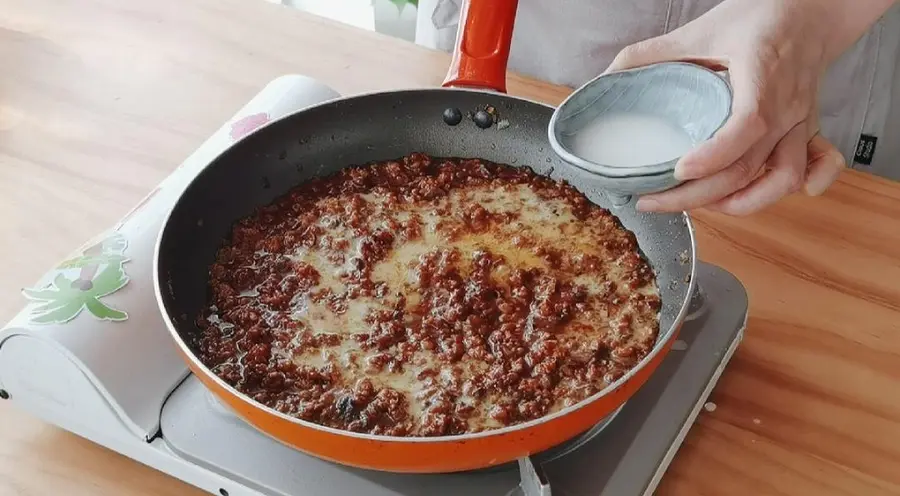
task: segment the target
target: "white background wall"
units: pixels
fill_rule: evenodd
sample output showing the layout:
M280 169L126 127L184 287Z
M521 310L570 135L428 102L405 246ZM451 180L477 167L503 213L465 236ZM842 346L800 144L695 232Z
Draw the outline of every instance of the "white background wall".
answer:
M349 24L359 28L371 30L415 42L416 34L417 10L413 5L407 5L401 10L389 0L268 0L274 3L279 3L303 10L313 14Z

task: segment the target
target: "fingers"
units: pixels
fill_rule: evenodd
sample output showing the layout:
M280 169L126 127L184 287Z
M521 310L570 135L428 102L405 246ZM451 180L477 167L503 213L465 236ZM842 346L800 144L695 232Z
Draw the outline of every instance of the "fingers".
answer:
M804 190L807 195L814 196L821 195L835 181L847 165L842 154L829 142L820 135L815 135L807 147L808 160L807 177L804 186Z
M711 175L724 169L744 156L752 146L765 136L769 129L758 110L759 91L750 67L730 67L734 100L732 104L732 115L716 134L683 157L676 166L675 176L682 180L695 179ZM730 65L726 59L711 57L701 57L691 51L691 42L686 45L679 41L684 37L665 35L628 46L618 54L606 72L610 72L644 66L659 62L681 60L721 69Z
M806 120L807 138L807 142L811 142L816 135L818 135L820 131L818 116L818 112L816 106L817 98L813 97L813 104L809 114Z
M734 98L732 105L732 114L723 126L708 140L700 144L682 157L675 169L675 177L681 180L695 179L711 175L724 169L746 154L750 148L764 137L770 130L758 109L758 88L754 87L753 79L744 68L735 67L730 70Z
M677 60L684 56L681 45L677 43L675 39L665 36L655 37L638 43L628 46L619 52L605 72L612 72L650 65L659 62Z
M744 156L740 157L728 167L709 176L684 183L675 188L655 194L642 197L638 200L636 207L639 211L658 212L670 212L700 208L716 202L736 191L742 189L753 181L761 172L764 162L771 152L774 145L762 142L750 149Z
M714 48L704 45L695 33L683 32L679 36L666 35L635 44L620 52L606 72L618 71L666 61L688 61L711 67L728 68L733 92L731 116L713 136L684 155L675 167L674 176L684 182L676 188L639 199L637 209L644 211L679 211L707 206L734 215L744 215L755 212L802 188L809 195L821 195L836 179L845 166L843 158L835 148L820 136L816 110L815 87L810 100L804 88L798 95L783 95L779 87L765 84L773 68L758 66L767 60L741 57L741 50L732 53L736 58L697 55L715 52ZM810 108L797 107L808 100ZM769 165L768 170L762 170L765 163Z
M777 202L781 198L799 190L805 184L807 165L807 131L805 122L796 126L777 144L767 162L767 171L744 188L707 207L731 215L749 215Z
M706 207L731 215L749 215L775 203L780 199L802 188L808 196L821 195L837 178L846 166L843 156L837 149L818 134L807 144L808 127L804 122L793 128L775 147L769 157L765 147L756 149L727 168L708 177L687 182L676 188L639 199L637 209L641 211L668 212ZM768 170L764 170L761 165L767 156Z
M817 110L814 105L810 110L810 115L807 120L808 137L807 152L807 178L803 189L808 196L820 196L835 181L846 167L846 162L840 151L827 140L819 134L820 130Z

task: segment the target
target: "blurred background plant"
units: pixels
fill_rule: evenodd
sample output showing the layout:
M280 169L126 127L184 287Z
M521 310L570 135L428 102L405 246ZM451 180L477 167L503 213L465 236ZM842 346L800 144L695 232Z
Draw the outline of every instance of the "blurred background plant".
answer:
M418 7L418 0L389 0L396 5L401 12L407 5L411 5L414 7ZM373 4L376 2L373 0Z

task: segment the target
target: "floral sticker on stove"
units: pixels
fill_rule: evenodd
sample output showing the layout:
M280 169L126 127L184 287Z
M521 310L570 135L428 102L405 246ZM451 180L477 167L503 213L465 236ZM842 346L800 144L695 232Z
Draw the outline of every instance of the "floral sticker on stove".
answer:
M84 249L80 255L60 263L47 277L53 279L41 288L23 289L23 295L36 305L31 310L29 321L38 324L60 324L72 320L85 310L99 320L106 321L125 321L128 317L126 312L116 309L104 302L103 298L123 288L130 280L123 267L129 260L125 255L127 240L120 233L114 232L103 240Z
M267 123L270 119L268 113L258 113L246 116L232 123L230 135L232 140L236 141L242 138L261 126Z

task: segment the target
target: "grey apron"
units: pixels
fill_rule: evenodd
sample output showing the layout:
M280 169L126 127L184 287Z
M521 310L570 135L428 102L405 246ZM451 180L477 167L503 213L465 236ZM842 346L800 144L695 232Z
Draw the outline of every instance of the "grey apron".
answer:
M510 69L521 74L570 87L577 87L603 71L624 46L674 30L700 16L717 4L719 0L520 0L510 59ZM839 148L853 168L900 180L900 79L894 77L900 56L900 5L896 5L830 68L820 89L820 123L823 135ZM417 42L446 51L452 50L455 39L461 0L420 0Z

